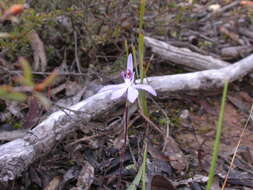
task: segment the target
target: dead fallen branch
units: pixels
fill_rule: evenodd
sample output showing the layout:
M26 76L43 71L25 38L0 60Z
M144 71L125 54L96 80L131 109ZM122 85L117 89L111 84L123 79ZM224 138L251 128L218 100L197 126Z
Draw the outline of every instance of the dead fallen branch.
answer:
M26 134L27 130L14 130L12 131L1 131L0 134L0 140L3 141L8 141L13 140L15 139L24 137Z
M182 66L187 69L200 70L217 69L225 67L231 65L230 63L214 58L210 56L205 56L198 53L192 52L191 50L184 48L179 48L168 44L168 43L149 37L145 37L144 40L145 40L145 44L146 46L151 48L152 52L173 63L177 65L178 65ZM252 78L253 78L252 74L248 75ZM239 63L242 61L239 61L235 63Z
M144 40L145 40L145 44L146 46L151 48L152 52L153 52L158 55L159 55L166 60L173 62L174 64L194 69L195 70L199 70L216 69L225 67L229 65L231 65L230 64L224 61L214 58L210 56L205 56L198 53L193 52L188 49L184 48L178 48L167 43L150 37L145 37Z
M42 122L32 130L28 132L24 138L20 138L0 146L0 182L4 182L15 179L15 177L20 176L23 171L27 169L30 164L42 156L50 152L57 142L61 141L69 132L76 130L76 125L81 122L87 122L92 118L96 117L100 114L105 112L110 109L116 104L121 102L122 98L114 101L110 100L110 92L105 93L101 93L90 97L85 100L74 105L67 109L53 113L47 119ZM147 82L155 89L159 92L170 92L205 89L221 87L226 80L231 82L244 76L253 70L253 54L235 64L219 69L203 71L185 74L170 75L155 77L150 77L145 80Z
M224 85L224 82L227 81L232 82L244 76L253 70L253 54L249 56L234 64L220 69L216 69L196 72L184 74L171 75L165 76L154 77L150 77L147 79L149 84L155 89L160 92L171 92L180 91L199 90L203 90L213 88L218 88Z
M19 176L30 164L43 155L48 153L56 143L60 141L69 133L77 129L76 125L81 122L88 122L92 118L96 116L101 113L105 113L109 109L113 107L116 103L120 102L120 99L116 101L111 101L109 97L109 93L97 94L82 101L74 105L67 109L55 112L33 129L27 133L24 138L20 138L0 146L0 182L4 182L15 179L15 177Z

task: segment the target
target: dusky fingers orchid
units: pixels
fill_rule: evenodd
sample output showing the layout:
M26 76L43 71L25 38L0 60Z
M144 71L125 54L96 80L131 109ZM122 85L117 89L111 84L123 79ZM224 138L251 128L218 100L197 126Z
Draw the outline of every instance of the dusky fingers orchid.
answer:
M124 80L124 83L119 84L115 85L108 85L100 89L99 93L101 93L107 91L112 91L111 98L112 99L116 99L121 97L126 94L127 96L127 100L132 103L136 100L139 94L138 90L144 90L155 96L157 95L155 90L149 85L145 84L135 84L134 77L135 73L133 71L133 61L132 54L129 54L127 64L127 68L126 70L121 72L121 75Z

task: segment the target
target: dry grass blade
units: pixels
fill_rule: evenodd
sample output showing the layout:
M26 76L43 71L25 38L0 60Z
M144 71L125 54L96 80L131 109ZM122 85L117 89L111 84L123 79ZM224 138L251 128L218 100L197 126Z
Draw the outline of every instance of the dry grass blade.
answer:
M221 190L224 190L228 179L229 174L233 166L234 161L238 151L240 145L242 140L242 138L249 123L250 119L252 119L253 108L253 104L251 108L250 114L244 126L239 138L238 142L236 146L235 151L233 155L232 159L230 163L229 169L226 175L223 183L222 188Z

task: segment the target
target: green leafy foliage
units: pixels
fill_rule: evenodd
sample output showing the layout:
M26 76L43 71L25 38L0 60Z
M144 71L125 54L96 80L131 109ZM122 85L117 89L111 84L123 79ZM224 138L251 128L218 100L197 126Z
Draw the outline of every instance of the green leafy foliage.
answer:
M46 108L48 108L51 104L50 100L41 93L40 92L44 90L50 85L52 84L57 76L57 69L53 72L46 78L40 83L34 83L33 79L32 70L30 65L25 58L21 57L20 56L19 61L19 62L23 71L23 76L16 78L16 81L22 85L20 86L15 88L11 86L5 85L4 86L0 86L0 99L10 100L21 101L25 101L27 98L29 93L30 94L38 99L41 104Z

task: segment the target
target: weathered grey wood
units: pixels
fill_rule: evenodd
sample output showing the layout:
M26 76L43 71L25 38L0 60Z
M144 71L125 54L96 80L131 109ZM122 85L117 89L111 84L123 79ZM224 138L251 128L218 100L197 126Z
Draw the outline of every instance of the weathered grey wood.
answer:
M144 37L145 43L146 46L151 48L151 49L155 54L159 55L166 60L173 63L177 65L183 66L185 69L196 70L201 70L216 69L225 67L231 65L230 63L214 58L211 56L205 56L198 53L192 52L191 50L184 48L178 48L167 43L150 37ZM252 78L253 78L253 74L251 73L248 75ZM241 61L236 62L237 63Z
M59 141L60 141L70 132L76 130L76 125L81 121L87 121L112 108L116 104L122 102L123 98L112 101L110 98L111 92L106 92L104 93L96 94L78 103L63 111L58 111L52 114L32 130L26 134L25 138L20 138L0 146L0 182L12 180L21 175L22 172L27 169L29 165L43 155L51 151L53 146ZM253 54L235 64L219 69L196 72L192 73L151 77L144 80L159 92L173 92L185 90L194 90L214 88L223 86L225 80L232 82L237 79L242 77L253 70Z
M5 131L0 131L0 140L3 141L8 141L13 140L15 139L24 137L28 130L24 130L20 129L22 130Z
M228 66L230 64L224 61L214 58L210 56L205 56L198 53L193 52L188 49L184 48L178 48L167 43L150 37L144 37L145 44L146 46L151 48L152 52L159 55L166 60L172 62L177 65L181 65L182 66L191 68L195 70L199 70L216 69Z
M72 106L68 109L62 111L58 111L50 115L47 119L42 122L32 130L28 132L24 138L20 138L0 146L0 182L4 182L15 179L15 177L20 176L23 171L34 161L43 155L49 152L52 148L57 142L62 140L67 134L76 129L75 125L77 125L80 121L84 122L87 121L101 113L103 113L117 103L121 101L120 99L115 101L110 100L108 92L103 94L97 94L91 97Z
M253 54L249 56L236 63L220 69L216 69L196 72L184 74L171 75L155 77L150 77L147 79L149 84L154 87L157 91L162 92L171 92L182 91L199 90L203 90L213 88L218 88L223 86L226 81L232 82L243 77L253 70Z

